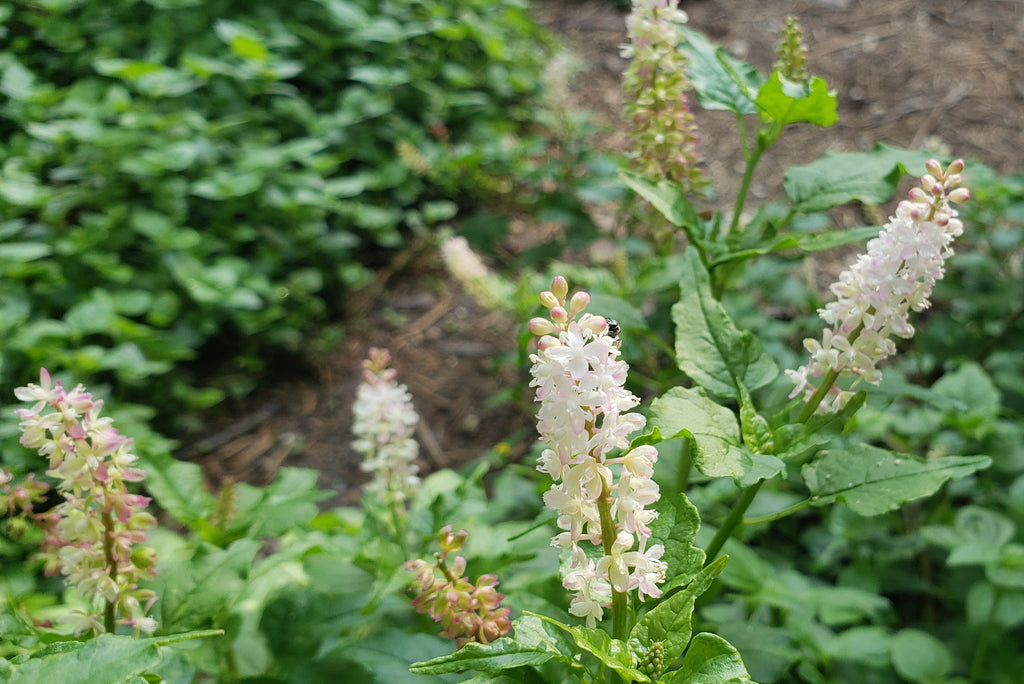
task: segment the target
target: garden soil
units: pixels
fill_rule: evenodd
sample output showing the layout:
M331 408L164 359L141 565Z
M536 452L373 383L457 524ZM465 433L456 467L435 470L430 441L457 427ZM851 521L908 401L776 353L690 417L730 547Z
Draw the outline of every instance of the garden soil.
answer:
M201 433L183 436L178 456L202 463L213 486L226 479L266 484L282 466L310 467L321 472L321 485L339 493L327 504L354 503L365 476L350 445L351 405L360 374L360 362L372 345L390 348L401 381L407 384L422 419L417 433L423 471L465 463L492 448L499 458L516 460L527 452L533 439L528 395L511 404L493 401L499 391L525 378L525 370L514 368L516 341L522 323L484 309L446 277L436 253L415 244L378 275L374 286L349 297L343 339L334 351L288 377L269 380L245 400L223 408ZM979 160L1004 173L1024 168L1024 4L1021 0L722 0L682 1L691 24L735 55L768 72L786 16L797 15L805 32L810 72L823 77L838 94L839 124L825 131L808 125L789 128L762 161L752 191L754 202L780 194L782 173L790 165L809 162L827 151L861 151L880 141L898 147L924 148ZM618 49L626 42L625 13L609 0L536 0L535 16L562 40L566 51L558 61L558 70L567 73L566 107L590 110L602 131L595 141L604 149L625 151L620 80L627 63ZM695 109L706 170L722 198L732 197L742 172L742 155L731 114ZM835 212L837 225L863 221L857 211Z

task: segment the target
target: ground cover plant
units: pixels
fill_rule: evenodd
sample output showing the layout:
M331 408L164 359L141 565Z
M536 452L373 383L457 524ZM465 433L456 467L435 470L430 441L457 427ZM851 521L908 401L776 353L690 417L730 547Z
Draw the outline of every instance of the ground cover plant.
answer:
M831 125L836 118L836 98L822 79L805 73L799 25L788 24L774 69L767 77L689 28L673 2L637 0L630 18L635 154L621 180L652 208L640 214L649 227L622 241L612 269L568 262L522 271L516 284L485 268L465 241L446 242L451 269L494 311L513 311L525 291L537 298L523 337L538 433L535 460L508 464L497 450L457 471L417 472L416 403L382 349L370 353L357 391L353 439L372 478L360 506L320 511L315 472L288 468L266 489L231 482L210 493L197 466L157 453L141 458L88 391L47 372L18 389L21 448L11 461L38 464L34 477L4 473L3 674L12 681L332 681L342 673L356 681L1012 682L1020 670L1024 605L1021 534L1024 475L1021 358L1011 343L1020 327L1023 186L969 162L881 145L867 152L835 154L791 168L783 181L787 201L750 208L747 193L760 161L791 124ZM731 208L719 213L701 210L693 104L733 112L745 144L743 182ZM810 254L848 244L844 270L823 294L799 270ZM831 230L827 210L849 202L883 206L890 215L860 229Z

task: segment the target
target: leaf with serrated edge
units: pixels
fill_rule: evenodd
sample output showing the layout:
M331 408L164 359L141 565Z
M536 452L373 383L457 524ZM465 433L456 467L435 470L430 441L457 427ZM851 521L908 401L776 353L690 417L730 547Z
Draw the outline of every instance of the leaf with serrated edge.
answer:
M734 413L710 399L702 388L674 387L653 402L651 408L651 424L665 434L677 434L681 432L693 438L697 447L694 454L694 465L707 477L742 477L750 464L750 459L740 443L740 429Z
M680 369L709 392L725 398L737 398L740 383L750 390L766 385L778 375L778 368L754 334L737 329L721 304L711 295L709 277L695 249L690 248L685 251L685 268L680 284L680 299L672 308L671 312L676 331L676 360Z
M641 617L632 630L628 642L629 648L639 657L646 653L654 642L661 642L664 648L664 662L672 663L681 655L689 642L692 631L691 622L695 599L706 591L712 582L723 569L728 561L728 556L722 556L708 565L683 589L663 600L654 608Z
M684 657L681 667L662 678L663 684L740 684L752 682L746 669L738 650L719 635L703 632L695 635Z
M451 654L411 664L409 670L415 674L436 675L473 670L487 674L498 674L512 668L542 664L554 658L570 663L570 656L559 649L554 638L546 632L539 617L527 614L514 621L514 633L487 645L471 642Z
M931 495L949 479L962 477L989 466L992 460L987 456L952 456L921 460L909 455L900 454L861 443L847 449L822 452L820 458L802 467L802 474L812 495L812 505L819 506L843 500L855 513L866 516L878 515L897 508L903 503Z
M537 615L541 619L568 633L579 647L597 657L603 664L617 672L625 678L638 682L647 682L651 681L649 677L633 667L633 657L629 648L622 641L612 638L602 629L566 625L549 617Z

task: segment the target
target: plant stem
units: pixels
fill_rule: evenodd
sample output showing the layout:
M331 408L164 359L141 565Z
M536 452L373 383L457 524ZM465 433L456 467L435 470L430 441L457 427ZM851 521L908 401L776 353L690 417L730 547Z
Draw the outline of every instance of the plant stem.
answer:
M113 519L109 510L101 512L101 518L104 529L103 546L104 556L107 567L108 576L117 586L117 563L114 555L113 544L114 538ZM106 599L104 609L104 631L108 633L114 633L116 628L116 615L115 602Z
M824 397L835 382L839 375L837 371L830 369L819 386L805 404L797 419L797 423L806 423L809 418L814 414Z
M752 153L746 161L746 167L742 178L728 232L732 235L738 229L741 216L752 179L754 171L762 155L766 149L758 141Z
M602 544L605 555L611 555L618 531L611 513L611 498L605 481L602 494L598 502L598 509L601 521L602 535ZM624 641L628 638L628 604L626 592L618 591L613 585L612 590L612 637Z
M734 505L726 519L713 538L706 552L706 564L715 560L725 543L742 523L744 514L751 504L765 480L761 480L744 489L740 497Z

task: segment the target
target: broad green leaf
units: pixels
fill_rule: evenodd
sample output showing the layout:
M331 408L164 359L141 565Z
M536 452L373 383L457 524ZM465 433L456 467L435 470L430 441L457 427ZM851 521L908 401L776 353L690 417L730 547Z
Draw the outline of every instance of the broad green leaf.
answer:
M709 392L725 398L738 398L741 383L748 391L767 385L779 373L776 364L768 355L755 335L748 331L739 331L722 306L711 294L709 277L695 249L686 249L686 269L680 283L680 300L672 308L672 316L676 331L676 360L680 369Z
M950 413L948 420L965 434L978 439L988 436L995 428L1001 409L1001 394L992 379L981 366L973 362L966 362L954 372L943 375L932 387L932 391L963 403L967 409Z
M346 643L340 648L328 654L323 669L316 669L321 656L307 659L309 670L298 667L292 670L291 682L372 682L376 684L445 684L453 680L447 677L435 676L424 677L424 673L411 671L413 665L452 650L452 641L432 635L419 633L408 633L395 629L388 629L359 641ZM330 661L334 657L347 662L343 669ZM360 668L365 669L366 677L360 676ZM353 664L360 666L354 669Z
M884 203L892 197L898 183L904 174L924 173L924 164L932 155L926 152L898 149L879 143L870 152L842 153L829 153L809 164L789 167L784 178L784 186L796 209L805 212L821 211L852 201L873 205Z
M722 684L750 682L750 677L736 648L723 638L714 634L703 632L694 636L685 654L681 667L662 679L665 684Z
M905 502L931 495L949 479L963 477L991 465L991 459L986 456L951 456L924 460L863 444L846 449L825 451L818 459L804 466L801 471L811 492L813 505L820 506L843 500L856 513L867 516L878 515L897 508Z
M102 634L86 642L62 642L61 648L50 650L43 654L35 654L26 661L12 666L7 672L0 671L8 684L37 684L45 682L120 682L132 677L155 670L163 659L159 648L190 640L222 635L221 630L206 630L173 635L140 639L122 635Z
M199 465L177 459L167 454L150 454L142 458L142 463L147 473L145 484L147 489L153 496L160 507L180 523L195 530L197 522L211 513L215 502L213 498L205 489L203 472Z
M740 428L733 411L711 400L702 388L674 387L652 402L650 413L651 424L663 434L685 436L694 440L693 464L707 477L742 477L750 465L749 455L740 444Z
M152 583L161 600L153 608L160 614L155 616L163 629L188 629L210 624L212 617L219 615L235 602L241 599L244 585L254 559L263 544L253 539L243 539L235 542L224 550L203 543L191 558L162 563L158 561L158 578Z
M884 627L876 626L856 626L844 631L836 636L832 644L832 651L836 658L876 666L887 663L890 657L892 633Z
M461 672L473 670L487 674L499 674L506 670L518 667L543 664L553 658L568 661L571 655L563 652L557 640L546 631L539 616L525 614L513 622L514 633L491 644L484 645L473 642L450 654L427 661L413 663L408 669L415 674L432 675Z
M648 542L648 548L653 544L662 544L666 549L661 559L668 565L667 582L671 585L680 585L689 582L702 569L705 559L705 552L694 545L700 525L700 519L697 509L682 493L675 497L664 496L654 504L659 516L651 523L651 536Z
M755 100L758 92L764 82L764 77L751 65L734 58L722 48L712 43L700 31L687 27L682 27L686 40L680 47L687 54L688 74L696 93L698 102L704 109L732 111L740 116L756 112Z
M825 80L814 76L806 85L782 80L778 71L774 71L758 92L755 103L761 117L783 126L795 123L809 123L823 127L833 126L838 119L836 112L837 99L834 93L829 92Z
M662 180L656 183L638 174L620 169L619 175L623 182L665 217L672 225L683 228L691 241L698 245L703 245L706 237L706 226L697 211L686 197L682 186L678 183L668 180Z
M899 675L913 682L929 683L941 680L953 668L953 658L944 644L933 635L917 629L903 629L896 633L891 642L891 654L893 666Z
M670 595L641 617L631 631L628 642L629 648L639 658L643 658L655 642L661 642L664 649L664 663L672 663L681 655L689 642L692 632L692 615L696 598L704 593L728 562L728 556L721 556L701 570L686 587Z
M567 625L545 616L537 616L546 622L555 626L570 635L578 647L594 655L601 663L620 674L624 678L634 681L643 682L649 682L650 678L636 669L633 665L633 654L626 644L609 636L603 629L574 626Z

